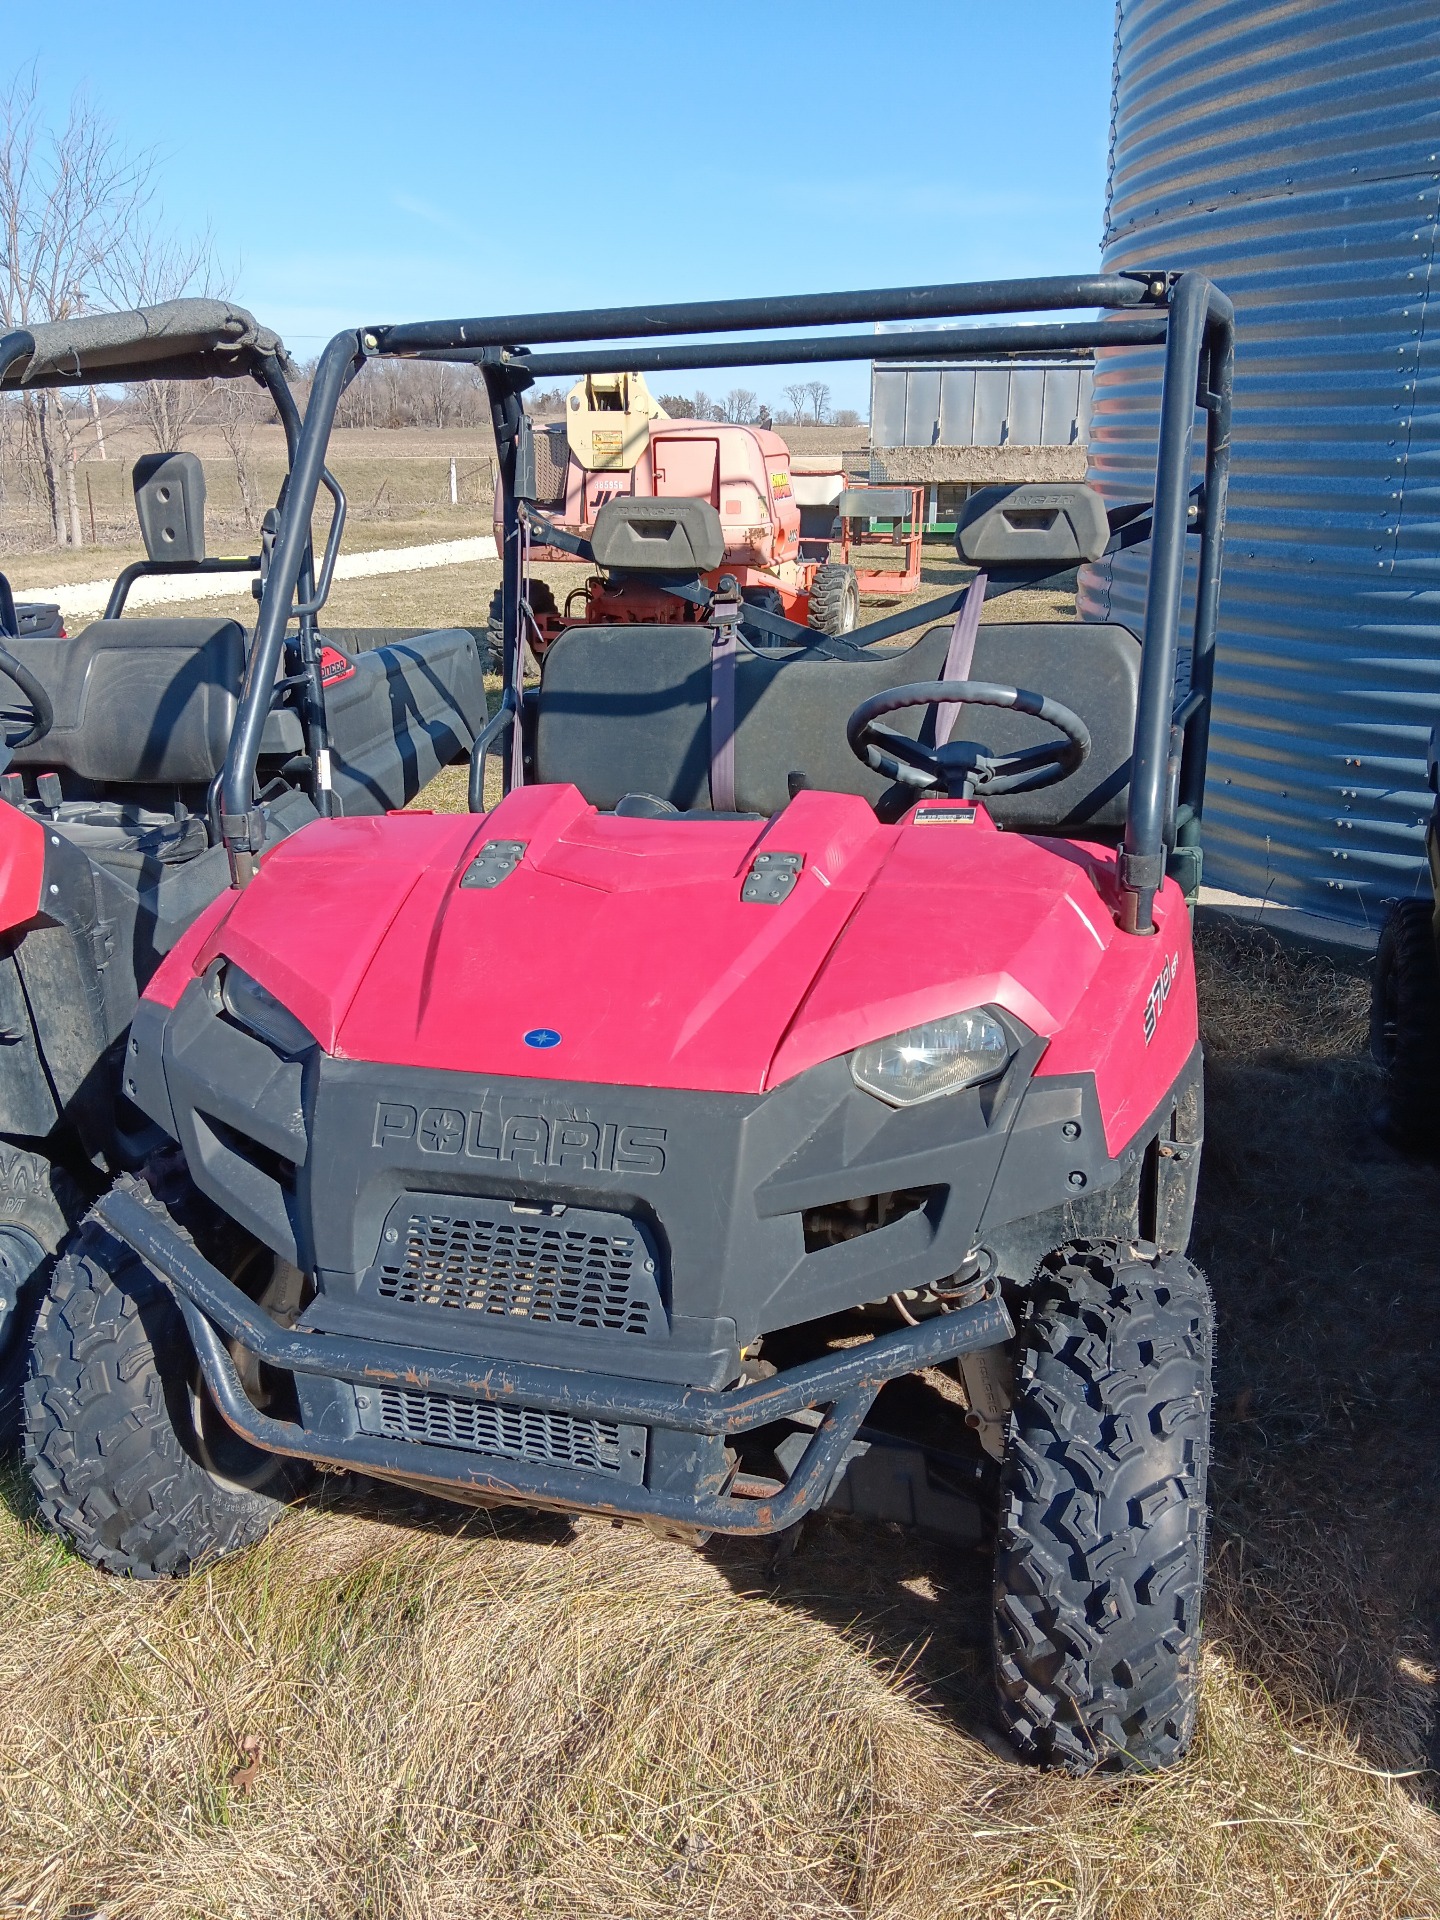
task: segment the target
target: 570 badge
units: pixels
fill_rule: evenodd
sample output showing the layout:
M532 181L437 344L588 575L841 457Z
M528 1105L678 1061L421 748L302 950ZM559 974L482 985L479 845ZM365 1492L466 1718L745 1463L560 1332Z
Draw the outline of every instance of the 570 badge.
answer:
M1180 967L1179 954L1167 958L1160 973L1151 988L1144 1007L1143 1024L1145 1042L1147 1047L1153 1039L1159 1018L1177 978Z
M653 1175L665 1170L667 1129L660 1127L529 1114L500 1115L496 1113L384 1101L377 1103L372 1142L377 1149L414 1142L423 1153L466 1158L484 1163Z

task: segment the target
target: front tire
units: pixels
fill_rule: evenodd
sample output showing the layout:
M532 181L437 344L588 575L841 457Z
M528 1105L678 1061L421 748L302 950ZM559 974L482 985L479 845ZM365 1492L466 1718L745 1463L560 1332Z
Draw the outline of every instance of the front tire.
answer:
M1433 1146L1440 1137L1440 963L1437 952L1433 902L1409 899L1394 906L1386 918L1377 948L1371 1007L1371 1052L1385 1079L1385 1101L1375 1119L1382 1134L1394 1144L1409 1151Z
M850 566L838 563L828 563L818 568L812 580L809 593L807 623L811 629L833 637L852 632L859 622L859 592L855 571Z
M488 660L490 670L500 672L503 665L503 588L496 588L492 596L487 618ZM532 579L529 584L528 604L537 618L559 618L559 608L554 592L544 580ZM523 677L533 679L540 675L542 654L537 655L534 645L534 633L528 622L523 622L521 637L521 668Z
M785 611L783 597L778 588L771 586L744 588L742 595L744 603L768 613L784 616ZM763 648L784 644L768 631L752 624L742 618L741 631L752 646Z
M1014 1411L1002 1470L994 1590L994 1654L1001 1713L1012 1739L1024 1757L1074 1772L1152 1770L1177 1761L1189 1745L1195 1722L1210 1423L1213 1307L1205 1278L1181 1256L1123 1257L1113 1245L1078 1242L1046 1256L1022 1334Z
M33 1367L25 1392L25 1455L40 1518L90 1563L109 1572L143 1578L179 1575L258 1541L278 1519L300 1482L290 1463L250 1447L236 1436L217 1454L217 1414L205 1394L181 1314L167 1288L132 1251L91 1218L56 1267L33 1333Z
M19 1442L24 1384L29 1365L32 1329L52 1261L85 1207L80 1190L64 1170L34 1151L0 1139L0 1452L12 1452Z

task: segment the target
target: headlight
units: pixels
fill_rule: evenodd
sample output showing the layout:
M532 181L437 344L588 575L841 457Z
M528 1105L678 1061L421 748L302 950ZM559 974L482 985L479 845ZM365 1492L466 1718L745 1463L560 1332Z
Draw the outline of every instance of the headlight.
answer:
M858 1049L851 1057L851 1071L856 1084L894 1106L911 1106L993 1077L1005 1068L1013 1051L1012 1041L998 1020L982 1009L973 1009L925 1023Z
M314 1037L295 1015L264 987L231 961L223 966L220 982L220 998L225 1011L235 1023L283 1055L294 1058L316 1045Z

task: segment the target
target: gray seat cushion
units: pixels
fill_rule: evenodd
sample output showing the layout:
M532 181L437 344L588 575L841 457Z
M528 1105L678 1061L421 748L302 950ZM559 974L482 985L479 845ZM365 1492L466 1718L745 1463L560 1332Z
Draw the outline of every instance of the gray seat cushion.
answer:
M534 772L541 781L574 783L594 805L610 810L627 794L650 794L685 811L709 810L710 634L703 626L571 628L550 649L537 699ZM941 678L951 628L933 627L909 648L880 650L854 661L779 650L736 658L736 807L767 816L787 804L794 780L821 790L859 794L874 804L890 785L858 761L846 745L845 722L862 699L896 686ZM1102 624L982 625L969 677L1036 689L1077 709L1091 730L1095 746L1084 768L1061 784L1037 793L997 798L992 809L1003 825L1029 828L1118 828L1123 822L1138 681L1139 644L1126 628ZM962 712L955 732L1000 752L1057 736L1028 716L977 707ZM922 708L886 720L914 737L926 716Z
M542 781L572 781L595 805L608 809L628 793L649 793L685 811L710 809L709 762L710 632L702 626L629 627L570 629L554 643L547 658L537 701L535 772ZM907 649L887 650L856 661L778 650L736 658L736 808L768 816L788 803L792 774L811 787L880 799L890 784L857 761L846 745L845 721L861 699L896 685L938 677L948 644L948 629L936 629ZM924 717L918 709L896 722L914 735Z
M245 657L245 631L233 619L134 617L93 622L72 638L23 639L12 644L46 687L54 707L54 725L44 739L15 753L15 765L71 772L82 780L108 786L154 784L184 786L209 783L221 769L234 720ZM0 682L0 700L13 690Z

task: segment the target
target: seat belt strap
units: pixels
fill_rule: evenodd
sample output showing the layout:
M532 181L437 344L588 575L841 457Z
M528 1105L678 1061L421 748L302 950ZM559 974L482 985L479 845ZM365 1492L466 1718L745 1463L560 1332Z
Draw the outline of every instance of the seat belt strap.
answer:
M969 679L987 584L987 575L981 571L975 576L956 615L941 677L947 681ZM934 744L939 747L948 743L963 703L943 702L935 706Z
M736 710L735 691L738 630L744 604L737 592L732 596L716 595L711 604L709 624L712 630L709 719L710 737L710 765L709 782L712 809L717 812L736 811L735 738Z

